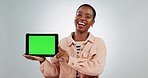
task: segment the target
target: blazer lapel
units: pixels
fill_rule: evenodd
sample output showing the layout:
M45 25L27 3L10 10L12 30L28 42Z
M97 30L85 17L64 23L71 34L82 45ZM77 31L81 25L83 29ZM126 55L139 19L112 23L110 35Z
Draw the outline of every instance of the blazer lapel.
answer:
M89 53L91 49L93 44L91 42L87 42L85 46L84 44L84 47L80 53L80 57L83 57L88 58L88 53Z

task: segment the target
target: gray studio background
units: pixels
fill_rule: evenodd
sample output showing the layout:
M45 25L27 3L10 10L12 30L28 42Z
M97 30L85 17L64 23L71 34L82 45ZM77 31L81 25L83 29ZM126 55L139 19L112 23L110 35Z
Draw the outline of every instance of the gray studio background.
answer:
M101 74L101 78L148 78L148 41L148 37L147 33L148 27L148 0L53 0L13 0L0 0L0 78L43 78L43 77L39 69L39 63L34 61L26 60L22 55L25 51L25 35L27 32L48 33L57 33L60 35L60 39L69 35L73 31L75 30L74 23L75 12L79 5L83 3L88 3L92 5L96 9L97 13L96 21L94 25L90 30L91 33L104 39L107 47L107 61L104 72Z

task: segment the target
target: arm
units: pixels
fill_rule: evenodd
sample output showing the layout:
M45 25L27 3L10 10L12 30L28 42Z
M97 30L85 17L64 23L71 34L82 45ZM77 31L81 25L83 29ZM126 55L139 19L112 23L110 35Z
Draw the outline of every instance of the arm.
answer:
M50 58L50 61L46 60L45 61L41 63L40 68L40 69L43 74L45 78L59 78L59 73L60 75L59 71L60 73L60 68L59 59L57 58L59 51L55 56L55 57ZM62 42L65 40L60 40L59 46L64 46Z
M40 69L43 74L45 78L58 78L59 74L59 64L58 60L54 57L50 58L51 61L48 61L46 58L45 61L41 63L40 68Z
M69 55L69 60L68 65L82 73L88 75L92 76L96 76L101 74L103 70L105 65L106 55L106 48L104 42L102 41L100 45L96 45L93 47L97 46L96 49L91 50L90 54L91 53L93 53L89 55L88 58L82 56L81 58L77 58L70 56Z

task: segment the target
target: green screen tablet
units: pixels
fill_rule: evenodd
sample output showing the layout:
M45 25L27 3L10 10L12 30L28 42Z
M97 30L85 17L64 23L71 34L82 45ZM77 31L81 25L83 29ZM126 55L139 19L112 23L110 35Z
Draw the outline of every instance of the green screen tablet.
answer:
M53 57L58 51L58 34L31 34L27 33L26 36L26 54L29 55L38 56Z

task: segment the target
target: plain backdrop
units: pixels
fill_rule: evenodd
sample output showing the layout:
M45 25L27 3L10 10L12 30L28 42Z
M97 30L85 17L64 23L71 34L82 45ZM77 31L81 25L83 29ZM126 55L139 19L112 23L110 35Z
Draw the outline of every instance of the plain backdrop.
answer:
M104 71L101 75L101 78L147 78L148 76L148 37L147 32L148 34L148 0L0 0L0 78L43 78L43 76L39 69L40 65L38 62L25 59L25 58L21 55L25 53L25 35L27 32L46 33L58 33L60 38L59 40L67 36L72 32L75 31L74 21L76 9L82 4L85 3L91 4L97 11L97 15L95 23L89 31L94 35L100 37L104 40L107 47L107 56L106 65Z

